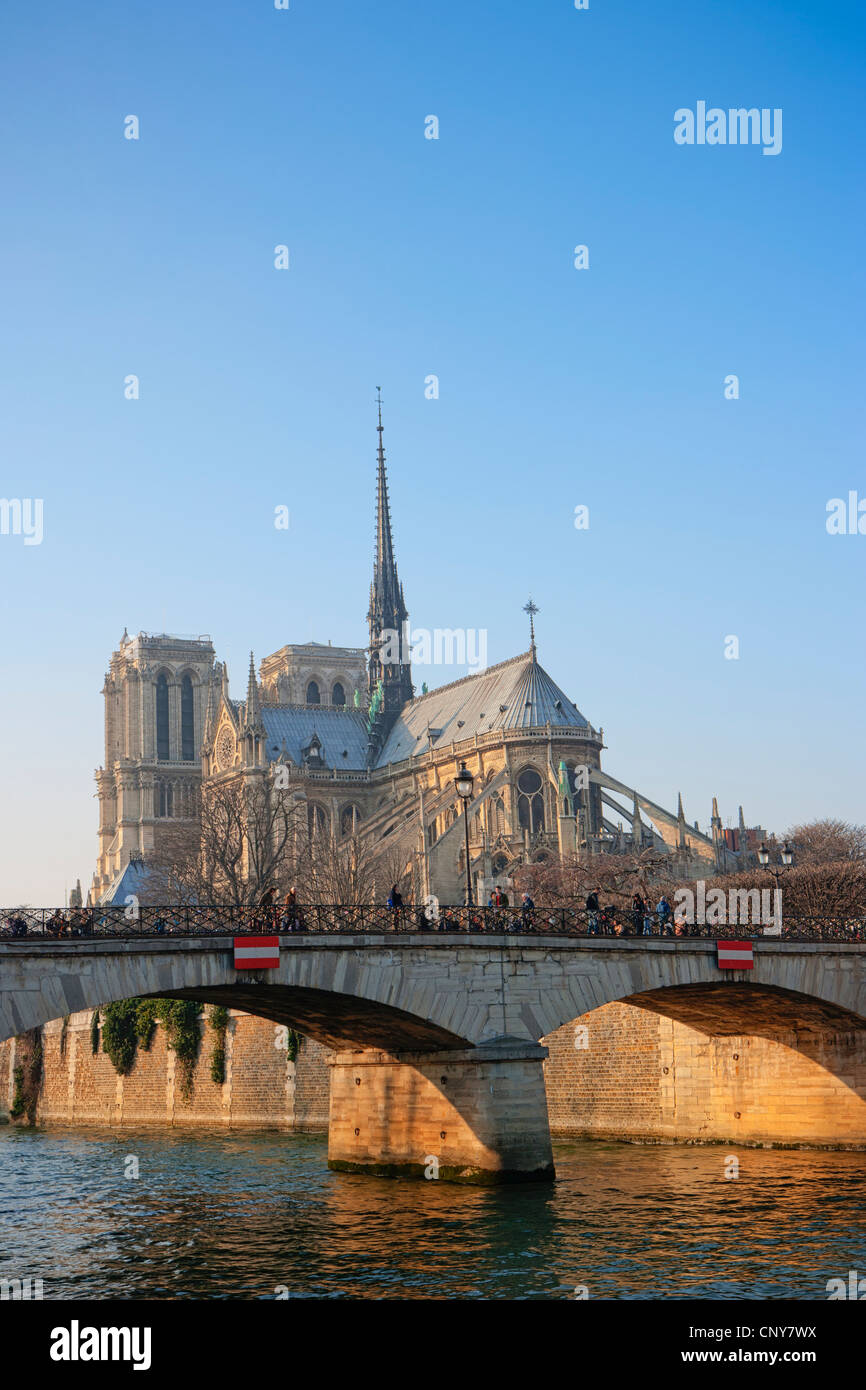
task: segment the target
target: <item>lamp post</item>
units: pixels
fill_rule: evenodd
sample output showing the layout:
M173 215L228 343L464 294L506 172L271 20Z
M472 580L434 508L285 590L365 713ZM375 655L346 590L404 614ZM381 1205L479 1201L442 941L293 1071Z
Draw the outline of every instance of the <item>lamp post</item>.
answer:
M462 798L465 836L466 870L466 895L467 907L473 906L470 865L468 814L468 802L472 795L474 779L472 774L468 770L464 761L455 779L455 784L458 794Z
M758 852L758 860L762 867L769 867L775 879L777 893L781 893L780 884L780 871L778 867L770 863L770 852L766 844L762 844ZM794 850L786 841L780 852L780 861L783 868L790 868L794 861Z

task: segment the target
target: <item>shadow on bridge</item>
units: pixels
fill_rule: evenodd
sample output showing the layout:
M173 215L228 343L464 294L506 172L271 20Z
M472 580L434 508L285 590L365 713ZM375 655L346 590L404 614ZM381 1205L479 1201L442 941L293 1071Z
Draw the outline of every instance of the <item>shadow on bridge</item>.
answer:
M200 987L164 992L161 997L187 999L210 1005L220 1005L252 1014L292 1028L336 1051L372 1048L387 1051L436 1052L464 1049L473 1045L470 1041L429 1020L384 1003L358 996L309 987L241 982L218 987Z

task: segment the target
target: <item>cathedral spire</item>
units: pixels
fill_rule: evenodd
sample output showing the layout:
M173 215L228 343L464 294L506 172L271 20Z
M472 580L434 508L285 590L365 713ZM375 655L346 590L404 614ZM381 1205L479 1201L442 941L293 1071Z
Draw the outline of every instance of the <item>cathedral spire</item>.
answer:
M377 387L378 424L377 479L376 552L374 574L374 586L380 578L389 589L392 585L395 598L400 592L400 588L395 564L383 439L382 407L381 388Z
M633 847L640 849L643 843L643 825L640 813L637 790L633 792L632 831Z
M245 709L245 724L248 729L257 729L262 726L261 713L261 707L254 663L254 655L251 650L247 697Z
M413 694L406 625L408 616L394 555L383 434L381 389L377 387L378 422L376 528L376 545L368 617L370 640L369 646L368 685L371 698L381 683L382 697L379 707L384 715L395 714Z

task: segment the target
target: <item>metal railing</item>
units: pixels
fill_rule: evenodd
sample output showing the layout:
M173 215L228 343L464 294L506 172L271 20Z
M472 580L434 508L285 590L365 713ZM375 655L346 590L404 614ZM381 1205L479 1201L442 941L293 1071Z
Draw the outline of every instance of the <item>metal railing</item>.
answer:
M672 939L780 939L788 941L866 942L866 916L791 916L784 918L780 929L756 924L717 926L675 923L672 917L654 912L647 916L605 907L595 913L578 906L550 908L437 906L334 905L258 906L196 905L114 906L75 909L27 908L0 909L0 940L38 942L237 935L242 933L339 935L439 933L491 933L533 937L558 937Z

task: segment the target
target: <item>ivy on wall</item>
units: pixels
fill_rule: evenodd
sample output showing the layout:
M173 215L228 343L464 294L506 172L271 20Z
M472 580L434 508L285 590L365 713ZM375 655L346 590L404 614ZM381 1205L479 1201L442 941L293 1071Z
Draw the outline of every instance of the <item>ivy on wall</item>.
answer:
M94 1055L98 1053L100 1044L100 1015L98 1009L93 1012L91 1020L90 1034L91 1050Z
M9 1114L12 1119L20 1118L25 1112L24 1067L19 1064L14 1067L13 1074L14 1088L13 1099Z
M26 1118L28 1124L34 1124L36 1111L43 1074L43 1052L41 1028L34 1028L16 1038L16 1052L21 1054L21 1062L13 1069L13 1099L9 1114L11 1119Z
M105 1006L102 1030L102 1049L109 1057L116 1071L122 1075L128 1074L134 1064L137 1046L136 1014L138 999L114 1001Z
M136 1034L139 1043L144 1050L149 1050L153 1039L157 1023L157 1006L159 1001L151 997L137 1000L136 1019Z
M188 1100L192 1090L193 1072L200 1044L199 1017L202 1005L194 1001L169 999L133 998L116 1001L104 1007L102 1025L102 1048L119 1074L126 1075L133 1069L139 1044L145 1051L151 1046L157 1023L161 1022L166 1030L167 1043L176 1053L180 1066L180 1090ZM94 1053L99 1049L99 1015L97 1011L91 1023L91 1040Z
M217 1005L210 1008L209 1023L216 1035L216 1039L211 1057L211 1063L210 1072L212 1081L216 1084L220 1085L224 1083L226 1078L225 1063L225 1042L229 1016L227 1007Z
M157 999L156 1004L156 1016L166 1029L168 1045L175 1051L180 1065L180 1090L186 1100L190 1099L193 1083L193 1073L201 1039L199 1021L202 1005L193 1000Z

